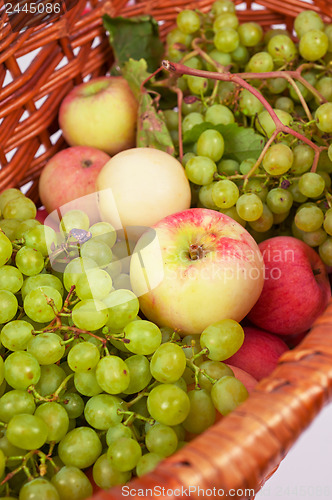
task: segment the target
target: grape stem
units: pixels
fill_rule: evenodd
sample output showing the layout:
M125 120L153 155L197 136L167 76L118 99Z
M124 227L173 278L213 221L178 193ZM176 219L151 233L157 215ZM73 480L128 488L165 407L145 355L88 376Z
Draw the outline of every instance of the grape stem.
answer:
M74 375L74 373L72 373L67 376L61 383L54 393L50 395L45 396L41 396L36 389L34 385L29 386L28 388L28 392L32 394L34 397L36 401L40 401L51 402L59 400L60 396L58 395L64 390L65 390L69 381Z
M126 415L132 417L132 419L138 419L147 422L152 425L154 424L155 420L151 418L145 417L142 415L135 412L124 410L122 410L118 409L117 412L118 415Z

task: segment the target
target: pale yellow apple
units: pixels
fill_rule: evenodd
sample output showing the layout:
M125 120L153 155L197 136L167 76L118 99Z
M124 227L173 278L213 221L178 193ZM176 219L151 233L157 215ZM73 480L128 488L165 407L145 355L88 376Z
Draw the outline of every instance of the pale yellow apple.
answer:
M227 318L240 321L246 316L258 299L262 291L264 279L264 262L257 244L248 232L239 224L229 217L214 210L197 208L170 215L157 223L139 239L131 259L130 276L133 291L139 298L141 310L147 318L160 326L168 326L182 334L201 333L208 325Z
M167 153L153 148L133 148L119 153L106 163L98 175L96 184L98 192L99 208L102 220L110 222L116 229L120 229L119 224L126 228L143 227L149 227L166 216L190 207L191 197L190 186L183 167L179 161Z

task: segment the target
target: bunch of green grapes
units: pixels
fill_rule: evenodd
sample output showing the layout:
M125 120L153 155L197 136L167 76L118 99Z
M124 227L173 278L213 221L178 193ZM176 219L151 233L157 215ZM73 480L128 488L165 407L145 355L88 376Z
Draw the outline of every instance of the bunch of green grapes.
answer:
M243 328L234 320L223 320L206 328L201 335L188 335L182 339L179 334L166 327L161 327L139 316L139 300L130 288L128 254L127 247L110 224L102 222L90 225L88 216L82 210L73 210L64 214L57 228L43 225L36 221L36 206L18 190L10 189L0 194L0 207L3 217L0 221L0 420L0 496L13 499L44 498L59 500L90 498L93 486L84 471L91 467L94 482L105 490L153 470L162 459L169 456L187 443L190 438L203 432L216 421L216 414L227 415L248 397L247 389L224 362L240 348L244 339Z
M317 249L325 264L332 266L332 198L331 193L332 153L332 76L331 71L332 49L332 24L325 25L319 14L310 10L299 13L294 22L297 41L285 30L273 29L266 32L255 22L240 23L231 0L216 0L207 14L192 10L183 10L177 17L177 26L167 36L166 57L191 69L243 74L256 91L256 95L230 81L219 81L195 75L184 75L175 79L184 96L181 112L182 118L182 138L196 130L202 130L193 144L185 141L182 162L192 186L193 205L217 210L233 218L248 230L258 242L275 235L293 235ZM291 128L320 148L318 163L314 148L299 137L283 133L278 134L258 163L258 154L245 157L228 153L220 127L238 125L252 130L267 142L275 132L276 124L257 96L258 91L271 106L282 124ZM176 145L179 139L178 122L179 109L165 110L165 120ZM294 70L303 65L304 84L294 78L294 84L279 75L270 78L269 72Z

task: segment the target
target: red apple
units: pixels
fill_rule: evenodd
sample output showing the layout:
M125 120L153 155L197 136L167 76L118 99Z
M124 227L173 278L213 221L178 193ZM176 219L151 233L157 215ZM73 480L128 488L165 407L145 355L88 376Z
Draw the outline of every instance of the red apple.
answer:
M252 323L265 330L282 335L292 335L307 331L318 317L325 309L331 296L331 288L324 264L315 250L300 240L290 236L281 236L268 239L259 244L264 260L266 273L263 290L259 299L250 312L248 316Z
M109 155L100 150L94 148L83 146L78 146L65 149L57 153L51 158L42 171L39 182L39 192L40 198L47 212L51 214L55 210L71 202L67 209L78 208L84 210L90 218L90 222L96 222L99 218L99 213L96 193L96 180L98 175L102 168L110 159Z
M230 364L240 368L253 376L256 380L260 380L268 375L276 368L278 360L282 353L288 350L286 343L281 339L275 335L256 328L247 326L243 328L245 336L243 344L236 353L225 361L228 364Z
M44 207L41 207L37 209L37 213L35 218L42 224L43 224L48 215L49 215L47 211Z
M214 210L195 208L176 213L166 217L157 223L139 239L132 256L130 267L130 275L133 291L139 298L142 312L150 320L162 326L168 326L182 333L200 333L208 326L227 317L240 322L257 300L262 290L264 277L264 265L256 242L242 226L229 217Z
M61 103L59 114L59 123L65 138L69 145L74 146L81 145L94 147L102 150L111 155L135 146L136 125L138 104L126 80L122 77L110 77L106 76L92 79L73 88Z

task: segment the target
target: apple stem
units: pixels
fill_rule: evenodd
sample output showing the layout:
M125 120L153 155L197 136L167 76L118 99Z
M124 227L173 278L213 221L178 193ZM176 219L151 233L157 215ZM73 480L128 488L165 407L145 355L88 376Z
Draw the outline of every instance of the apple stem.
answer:
M189 254L190 260L196 260L201 259L204 255L204 251L202 246L200 245L195 244L191 244L189 248Z
M319 269L314 269L312 270L315 277L316 276L321 274L321 270Z

